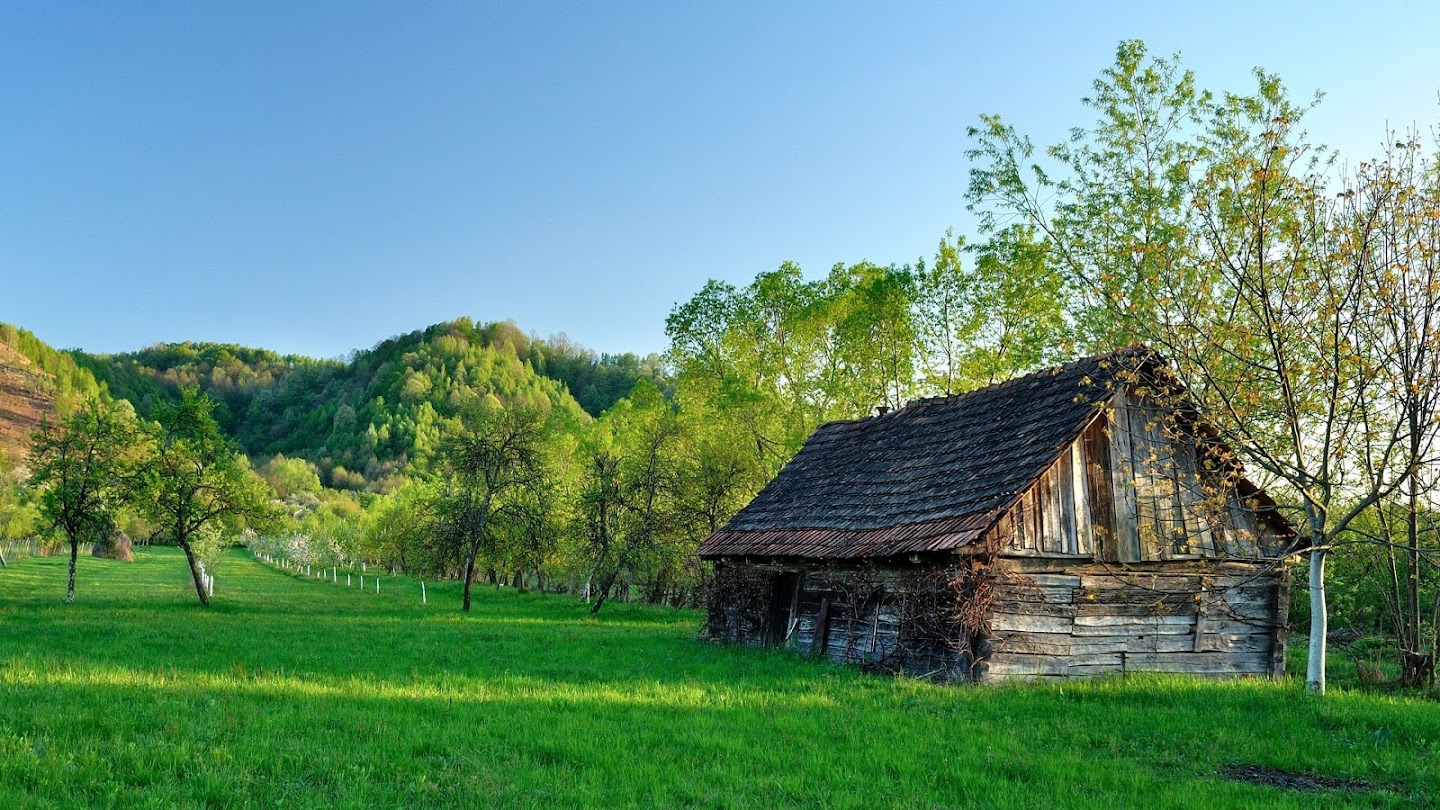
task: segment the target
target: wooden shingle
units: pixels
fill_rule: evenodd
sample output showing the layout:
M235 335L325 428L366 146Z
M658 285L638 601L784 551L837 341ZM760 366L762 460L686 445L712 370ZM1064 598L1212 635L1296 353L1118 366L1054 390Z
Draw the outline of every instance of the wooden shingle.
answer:
M701 546L700 556L710 558L745 555L837 559L871 558L956 549L978 539L1089 425L1123 376L1155 356L1143 348L1129 348L1076 361L960 395L918 400L890 414L821 425L792 460L754 500Z

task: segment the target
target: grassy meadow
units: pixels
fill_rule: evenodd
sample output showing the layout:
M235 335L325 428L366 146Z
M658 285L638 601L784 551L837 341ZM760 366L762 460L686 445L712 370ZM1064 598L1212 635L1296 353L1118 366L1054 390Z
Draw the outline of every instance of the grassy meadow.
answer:
M1215 682L1157 676L1040 686L959 688L877 677L776 652L723 648L697 642L698 613L613 604L596 619L571 598L480 588L473 614L460 614L455 584L428 585L429 605L421 605L418 582L385 576L378 594L275 570L236 550L218 570L215 607L199 607L178 552L141 548L133 565L83 558L75 605L63 605L64 558L27 558L0 572L0 807L366 807L655 806L1014 807L1410 806L1440 803L1440 702L1339 690L1323 699L1308 698L1295 682ZM1220 772L1241 764L1369 782L1374 789L1310 792L1229 780Z

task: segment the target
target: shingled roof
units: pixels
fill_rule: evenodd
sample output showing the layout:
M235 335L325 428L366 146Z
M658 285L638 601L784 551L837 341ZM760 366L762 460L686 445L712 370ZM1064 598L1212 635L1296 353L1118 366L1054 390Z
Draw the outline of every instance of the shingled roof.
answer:
M956 549L978 539L1087 427L1114 390L1118 377L1158 358L1146 348L1129 348L1084 359L963 394L915 401L889 414L821 425L780 473L721 530L708 537L699 550L701 557L751 556L847 559L881 557Z

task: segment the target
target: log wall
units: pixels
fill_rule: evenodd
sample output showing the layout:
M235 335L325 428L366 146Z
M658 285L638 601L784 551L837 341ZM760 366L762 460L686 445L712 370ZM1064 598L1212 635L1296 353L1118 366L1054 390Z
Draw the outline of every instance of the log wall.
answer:
M716 576L723 588L712 595L709 616L709 638L733 643L782 646L802 654L886 672L898 672L944 680L1040 680L1155 671L1225 677L1283 675L1288 596L1284 572L1241 563L1210 561L1168 561L1116 566L1103 563L1039 558L996 558L986 568L993 590L983 624L976 632L936 618L955 616L964 596L933 590L953 574L954 566L938 562L844 567L814 564L756 563L724 564ZM780 582L795 582L795 590L775 587Z
M964 630L951 621L956 611L956 595L941 583L948 582L948 566L931 561L855 566L765 563L725 564L752 583L742 588L728 586L728 593L713 594L709 605L708 635L711 639L743 644L782 646L808 656L823 657L841 664L858 664L874 670L929 676L943 681L969 678L972 660ZM795 594L781 593L774 588L788 574L798 574ZM757 593L770 593L763 606L755 602ZM752 584L762 578L768 585ZM717 572L717 583L725 576Z
M1064 678L1141 671L1181 672L1215 676L1282 675L1288 599L1283 571L1270 571L1255 566L1209 562L1147 564L1119 567L1029 559L996 560L997 580L988 626L993 637L985 646L974 676L979 680Z

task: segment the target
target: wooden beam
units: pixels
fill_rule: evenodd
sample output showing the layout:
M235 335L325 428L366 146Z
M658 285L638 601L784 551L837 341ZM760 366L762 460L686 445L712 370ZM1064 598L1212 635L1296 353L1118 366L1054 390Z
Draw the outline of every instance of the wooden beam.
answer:
M822 598L818 614L810 652L812 656L824 656L826 648L830 616L830 598Z
M1068 481L1074 530L1074 543L1071 553L1082 554L1093 552L1093 547L1090 510L1087 486L1085 480L1085 462L1081 447L1081 442L1077 441L1070 446L1070 480Z
M1121 563L1141 560L1137 521L1137 499L1133 449L1130 433L1130 407L1126 391L1122 386L1112 400L1113 417L1111 421L1109 450L1113 495L1114 534L1116 557Z

